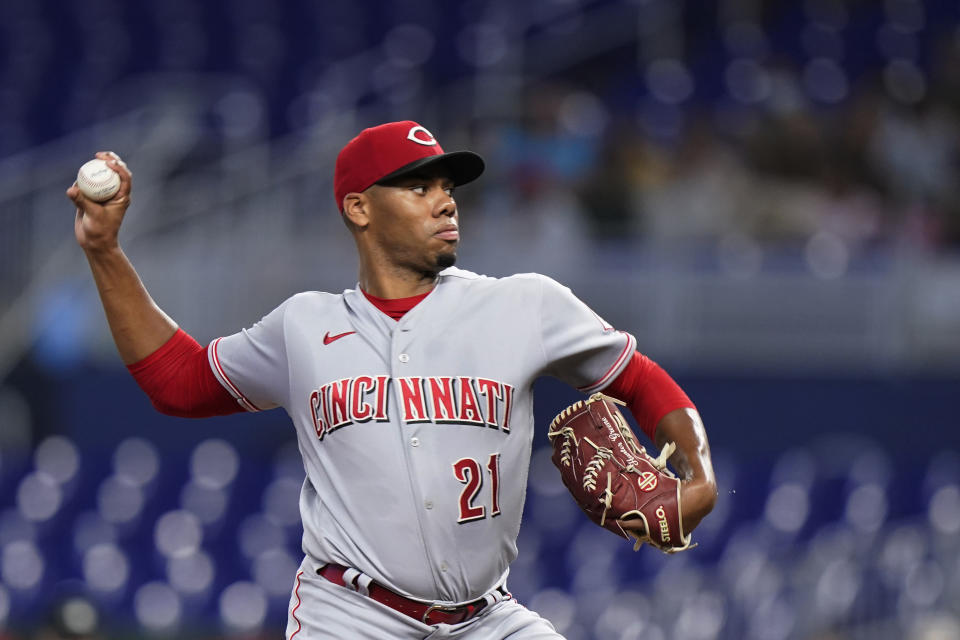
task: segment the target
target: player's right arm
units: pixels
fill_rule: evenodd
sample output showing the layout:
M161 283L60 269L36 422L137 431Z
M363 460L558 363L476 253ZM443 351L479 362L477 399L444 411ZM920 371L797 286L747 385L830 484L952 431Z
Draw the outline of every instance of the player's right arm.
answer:
M95 157L105 160L108 166L120 175L120 188L113 198L103 203L94 202L83 196L75 182L65 193L76 205L75 228L76 240L84 251L100 297L112 335L124 364L129 365L144 359L165 344L177 332L178 326L154 301L144 286L133 266L119 245L118 234L126 211L130 204L132 176L125 164L116 155L109 152L98 152Z
M188 335L154 302L119 244L118 233L130 201L132 175L120 158L109 152L100 152L95 155L119 174L121 183L117 194L107 202L97 203L86 198L75 183L65 193L76 204L75 238L84 251L98 291L113 338L122 360L157 410L167 414L185 417L202 417L232 413L243 410L216 379L207 361L207 351Z

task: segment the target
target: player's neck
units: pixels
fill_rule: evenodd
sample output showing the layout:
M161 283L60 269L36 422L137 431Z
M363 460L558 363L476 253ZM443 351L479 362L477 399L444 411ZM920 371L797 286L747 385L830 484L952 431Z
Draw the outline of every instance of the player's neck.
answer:
M433 273L421 273L395 267L379 268L366 267L361 263L359 281L361 289L371 295L379 298L390 299L407 298L424 294L430 292L437 283L437 275Z

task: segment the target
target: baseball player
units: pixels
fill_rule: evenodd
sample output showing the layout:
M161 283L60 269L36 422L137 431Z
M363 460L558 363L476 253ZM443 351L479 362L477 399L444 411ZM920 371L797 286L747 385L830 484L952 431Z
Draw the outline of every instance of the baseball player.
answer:
M77 207L74 232L89 261L120 356L158 410L172 415L198 417L284 407L293 422L306 472L300 498L304 558L293 582L286 633L287 639L399 638L560 639L552 625L514 600L507 589L508 566L514 561L534 433L532 385L538 377L550 374L589 394L598 390L625 401L651 440L678 445L671 461L682 477L683 519L689 531L713 508L716 488L706 435L693 403L662 369L637 351L635 337L612 328L562 285L537 273L495 279L454 267L460 235L454 189L481 176L483 159L469 150L445 153L430 130L405 120L366 129L346 144L337 157L334 180L336 204L358 250L358 284L340 293L307 292L294 295L249 328L200 346L154 303L118 244L117 233L130 202L132 174L115 153L98 153L122 178L116 197L101 205L85 198L74 184L66 192ZM643 529L641 520L628 520L624 528Z

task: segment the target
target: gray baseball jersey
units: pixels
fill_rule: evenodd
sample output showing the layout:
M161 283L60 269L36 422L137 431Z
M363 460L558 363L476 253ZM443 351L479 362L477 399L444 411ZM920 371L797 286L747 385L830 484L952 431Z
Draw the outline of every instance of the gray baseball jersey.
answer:
M254 411L284 406L295 426L306 473L299 502L304 529L303 552L320 563L331 562L357 569L388 588L412 598L450 603L473 601L504 582L515 555L534 433L532 384L541 375L551 375L587 393L602 389L627 365L636 345L632 335L614 330L566 288L543 275L525 274L499 279L452 268L442 271L435 289L397 322L376 308L358 288L338 294L308 292L292 296L250 329L213 341L208 353L215 375L244 408Z

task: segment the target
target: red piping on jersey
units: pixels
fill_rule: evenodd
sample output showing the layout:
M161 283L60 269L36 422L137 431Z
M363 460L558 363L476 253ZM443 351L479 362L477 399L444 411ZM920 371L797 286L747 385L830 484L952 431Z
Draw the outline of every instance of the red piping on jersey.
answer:
M230 388L237 399L248 411L255 412L262 411L258 407L243 394L229 378L223 369L218 356L217 346L222 337L216 339L211 345L213 360L217 370L221 378Z
M296 615L297 610L301 604L301 600L299 594L299 590L301 583L301 577L303 574L302 570L296 574L296 586L294 592L296 596L297 602L291 611L291 616L297 623L297 629L291 634L290 639L291 640L299 633L302 627L300 622Z
M606 373L598 380L590 384L577 388L582 391L593 388L603 386L623 362L629 352L630 352L633 341L629 335L621 331L617 331L627 338L625 346L619 357Z
M644 432L654 442L656 428L662 418L673 410L696 407L680 387L657 363L638 352L634 352L631 360L621 373L604 389L604 393L627 403L631 412Z

